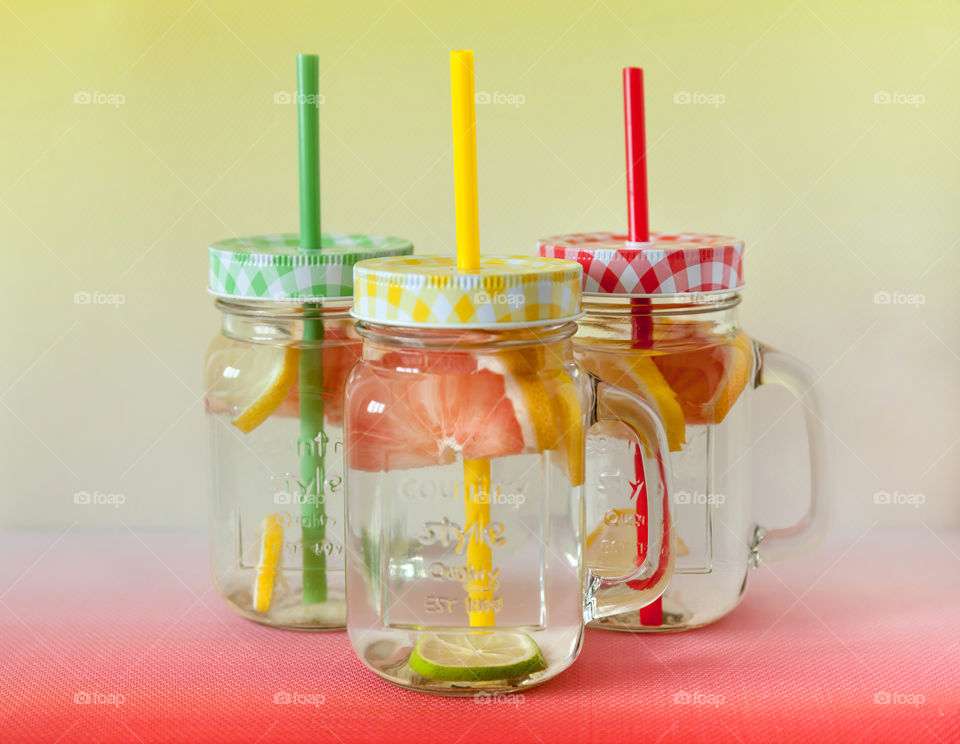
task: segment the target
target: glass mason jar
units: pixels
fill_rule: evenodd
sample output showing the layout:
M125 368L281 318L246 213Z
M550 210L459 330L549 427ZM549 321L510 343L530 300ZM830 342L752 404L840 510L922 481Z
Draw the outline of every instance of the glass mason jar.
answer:
M419 257L362 262L356 269L355 315L363 342L362 358L348 379L345 436L347 456L347 543L348 631L353 648L364 664L384 679L407 688L445 694L518 690L548 680L572 663L579 652L585 622L604 615L638 608L658 597L669 578L672 555L668 521L663 516L669 493L666 467L667 445L663 425L642 398L585 374L574 362L572 340L580 307L580 267L574 263L522 257L485 257L478 272L459 274L452 258ZM637 560L635 536L623 547L604 536L606 564L590 571L584 566L584 432L599 420L625 427L640 445L651 477L643 497L627 487L614 496L625 521L644 511L651 524L651 547L643 560ZM627 585L630 581L645 585L642 592Z
M249 619L269 625L295 629L336 629L345 627L344 551L343 390L347 375L360 355L360 341L349 313L352 297L352 263L371 256L409 254L413 248L407 241L376 236L323 235L321 255L299 254L296 234L225 240L210 246L210 290L222 315L221 331L208 348L205 366L206 410L209 423L211 463L211 556L215 584L230 606Z
M673 497L670 506L677 538L674 574L662 597L642 610L597 620L596 627L637 631L683 630L711 623L732 610L744 595L749 569L758 564L794 556L811 549L822 539L829 518L824 499L826 480L825 436L812 373L799 361L751 339L741 327L737 314L742 284L742 242L723 236L655 233L648 244L625 243L625 236L602 234L570 235L546 239L539 244L541 255L574 258L585 266L584 314L575 341L575 355L584 368L604 380L625 387L645 398L664 420L671 454ZM807 515L793 527L769 529L754 522L749 494L751 391L767 383L782 385L796 396L805 413L811 472L811 496ZM649 471L637 461L635 445L616 435L598 438L588 461L588 511L593 500L596 512L604 509L602 489L626 479L641 483Z

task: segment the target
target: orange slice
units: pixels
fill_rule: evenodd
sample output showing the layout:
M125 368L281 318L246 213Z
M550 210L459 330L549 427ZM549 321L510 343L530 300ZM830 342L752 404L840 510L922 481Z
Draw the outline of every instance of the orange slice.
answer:
M604 381L621 387L642 397L658 412L666 430L670 451L679 451L685 442L685 418L678 396L647 352L630 353L597 351L590 349L582 349L577 352L581 362L586 369Z

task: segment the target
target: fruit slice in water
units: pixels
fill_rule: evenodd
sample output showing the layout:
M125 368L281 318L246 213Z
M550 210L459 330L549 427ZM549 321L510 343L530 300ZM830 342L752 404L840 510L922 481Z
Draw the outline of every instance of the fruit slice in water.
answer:
M361 355L361 342L353 335L348 342L347 332L329 328L325 337L326 342L335 340L342 342L335 345L328 345L323 349L324 381L322 397L327 422L331 424L340 424L343 418L344 406L344 391L346 380L353 366Z
M575 380L563 366L546 364L546 355L551 354L559 355L562 351L545 346L511 350L485 357L481 365L499 374L504 378L507 395L513 403L523 432L524 441L532 450L559 450L565 456L560 460L573 486L580 486L584 480L584 457L582 436L583 426L581 405Z
M685 442L685 418L677 393L669 384L648 352L641 351L636 353L606 352L583 350L579 356L584 367L605 382L622 387L641 396L655 407L665 427L670 451L679 451Z
M376 363L363 366L353 381L347 406L351 422L346 449L351 468L367 471L385 471L450 464L456 461L458 453L465 459L493 458L521 453L525 448L522 431L501 375L478 367L476 360L469 352L390 352Z
M419 675L436 680L472 682L519 678L546 669L546 662L541 651L533 639L527 634L494 632L490 633L448 633L442 634L426 633L421 635L409 659L409 666Z
M653 355L652 360L676 395L687 423L695 425L718 424L722 422L748 383L753 365L753 349L749 337L741 332L731 340L724 339L720 343L708 336L703 337L701 345L692 349Z
M253 595L253 601L254 609L258 612L267 612L270 608L273 590L283 537L283 528L276 515L272 514L263 519L261 545L259 560L257 567Z
M361 357L361 341L343 329L326 327L324 335L324 347L322 351L323 375L323 388L320 396L323 403L325 420L327 425L338 425L342 423L344 408L344 389L347 378L354 364ZM275 415L295 418L299 416L299 402L298 377L295 377L287 396L277 410Z
M360 370L353 380L348 408L352 422L346 447L351 468L366 471L385 471L455 463L458 453L465 459L486 459L547 450L560 450L573 485L583 483L583 453L581 409L575 379L562 367L544 365L543 356L548 350L536 348L506 351L477 357L467 352L427 351L391 352Z
M298 348L284 347L242 345L226 340L211 351L206 374L207 386L211 390L206 399L207 411L214 413L225 413L232 416L232 424L245 433L250 433L279 408L297 379L297 370L300 353Z
M634 570L639 564L641 557L638 542L638 519L635 509L612 509L605 513L603 520L586 538L585 563L602 577L624 576Z

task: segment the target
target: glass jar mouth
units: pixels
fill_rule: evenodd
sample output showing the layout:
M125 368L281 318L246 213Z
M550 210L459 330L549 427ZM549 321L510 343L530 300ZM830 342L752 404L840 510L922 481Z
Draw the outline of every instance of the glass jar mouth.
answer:
M349 313L353 301L352 297L327 298L318 303L305 304L295 301L229 299L217 297L215 301L216 308L226 314L256 319L301 320L305 318L316 318L343 319L351 317Z
M577 325L572 321L563 321L553 324L519 328L492 329L488 328L457 328L441 329L379 324L369 321L357 321L356 330L364 341L378 344L402 346L408 348L439 349L469 349L495 346L500 349L549 344L571 338L576 333Z
M666 295L649 295L637 296L618 294L584 293L583 298L583 307L585 315L613 317L628 315L648 314L652 316L681 315L694 315L729 310L739 305L743 301L740 291L727 291Z

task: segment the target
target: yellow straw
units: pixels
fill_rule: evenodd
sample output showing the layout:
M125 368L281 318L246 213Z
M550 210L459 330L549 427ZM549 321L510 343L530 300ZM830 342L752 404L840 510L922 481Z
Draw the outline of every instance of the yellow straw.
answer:
M486 530L490 522L490 463L488 458L463 459L465 486L465 531L468 536L466 556L468 569L469 622L471 626L495 626L495 614L492 608L495 588L492 575L492 550L486 539ZM473 531L469 525L474 525Z
M479 247L478 197L474 84L474 58L472 50L457 50L450 54L456 226L456 251L458 270L473 271L479 269L480 252ZM487 540L487 529L490 522L490 464L488 459L464 459L465 532L469 537L466 554L468 572L469 622L471 626L495 626L495 616L492 607L494 587L492 577L492 552Z
M452 51L450 56L454 166L457 264L460 270L472 271L479 268L478 182L477 176L476 132L474 81L474 56L472 50Z

